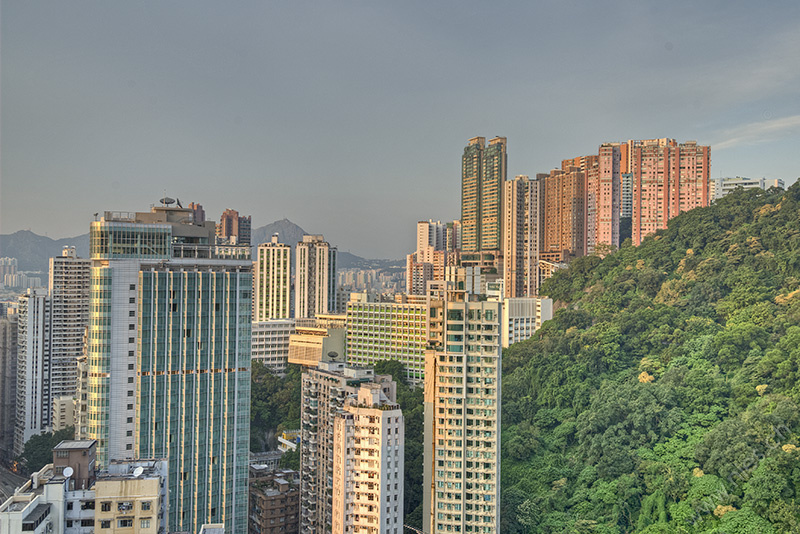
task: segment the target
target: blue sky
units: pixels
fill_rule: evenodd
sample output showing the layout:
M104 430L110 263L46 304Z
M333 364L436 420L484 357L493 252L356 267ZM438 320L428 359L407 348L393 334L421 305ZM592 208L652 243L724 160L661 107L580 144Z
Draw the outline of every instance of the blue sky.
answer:
M168 2L3 1L0 16L1 233L27 229L56 238L85 233L94 212L145 210L166 192L170 196L202 203L212 219L228 207L253 216L255 227L286 217L343 249L368 257L401 257L413 248L415 220L432 218L450 221L460 215L460 156L468 137L508 137L509 175L544 173L563 159L595 152L600 142L640 138L669 137L712 145L712 175L781 178L791 184L800 174L800 3L716 1L634 2L365 2L172 1Z

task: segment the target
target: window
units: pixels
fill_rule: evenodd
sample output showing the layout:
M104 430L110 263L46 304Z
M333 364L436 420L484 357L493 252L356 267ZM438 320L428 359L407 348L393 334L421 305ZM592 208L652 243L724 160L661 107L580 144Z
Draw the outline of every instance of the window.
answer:
M142 519L140 522L140 528L145 529L149 529L150 527L150 519Z
M133 527L133 519L119 519L117 522L118 527L116 528L128 528Z
M100 526L102 529L106 529L111 528L111 520L101 520L100 525Z
M101 511L106 512L107 512L111 511L111 503L110 501L108 502L102 502L101 505Z
M141 510L143 511L147 511L151 510L151 501L143 501L141 504Z
M135 284L130 284L129 287L130 290L135 290L136 288Z

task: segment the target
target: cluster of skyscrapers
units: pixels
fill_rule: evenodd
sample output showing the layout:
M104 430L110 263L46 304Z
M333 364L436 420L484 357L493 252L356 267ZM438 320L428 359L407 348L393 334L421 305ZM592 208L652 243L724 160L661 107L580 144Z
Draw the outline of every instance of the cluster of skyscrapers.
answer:
M90 226L90 259L80 259L72 248L50 262L49 287L29 290L19 301L17 313L0 319L0 427L15 429L2 435L0 449L7 457L18 456L32 435L75 424L77 440L63 447L85 450L95 459L91 471L122 480L141 478L140 466L168 490L148 489L147 502L160 503L152 521L171 531L195 531L214 523L233 533L247 531L251 360L258 360L279 375L289 363L302 365L299 491L296 496L299 532L402 533L403 529L404 421L392 377L376 375L372 367L379 361L400 360L410 384L424 387L424 532L499 532L500 475L501 354L504 347L530 337L553 312L551 300L539 295L541 281L576 257L613 249L629 236L636 245L676 215L720 197L730 186L710 180L710 149L693 141L679 144L673 138L602 143L597 153L563 160L560 167L545 174L507 178L507 139L470 138L462 156L461 219L451 222L421 221L416 224L416 250L406 258L406 292L381 296L369 291L345 295L337 286L337 250L320 235L306 235L296 245L281 243L276 234L251 257L251 219L227 209L218 223L207 221L201 204L173 207L169 198L145 213L106 212ZM5 509L33 521L34 498ZM63 468L47 478L70 492L69 477ZM147 533L152 516L145 513L131 518ZM63 532L79 533L90 524L88 516ZM274 487L289 485L283 472L268 479ZM112 520L129 522L127 514Z
M407 291L421 295L428 280L444 280L447 266L475 267L488 281L499 277L505 281L504 290L507 297L536 296L541 281L576 257L617 248L627 236L637 245L648 235L666 227L668 220L684 211L710 204L713 186L710 176L710 148L691 141L679 144L673 139L634 140L601 144L597 153L563 160L560 168L531 177L523 174L507 180L506 138L496 137L488 142L481 136L469 140L462 157L461 220L445 225L431 221L420 223L416 251L407 257ZM430 235L441 236L444 227L458 235L442 239L424 239L423 227L432 228Z

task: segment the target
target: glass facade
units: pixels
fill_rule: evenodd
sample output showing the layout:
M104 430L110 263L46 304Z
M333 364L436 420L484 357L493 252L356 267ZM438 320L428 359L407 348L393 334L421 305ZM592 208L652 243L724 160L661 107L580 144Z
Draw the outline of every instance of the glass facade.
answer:
M170 530L197 531L203 523L225 523L227 532L245 533L247 526L250 382L251 294L252 281L250 272L216 271L151 270L141 272L139 281L138 378L136 449L140 457L169 458Z
M121 223L100 221L93 221L90 227L90 255L92 259L138 259L169 258L171 253L172 227L166 224Z

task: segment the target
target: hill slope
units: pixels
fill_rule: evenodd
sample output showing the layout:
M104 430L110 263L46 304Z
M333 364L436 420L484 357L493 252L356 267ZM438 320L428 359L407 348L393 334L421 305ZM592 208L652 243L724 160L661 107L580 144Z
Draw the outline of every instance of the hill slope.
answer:
M539 331L540 337L515 345L503 353L502 520L504 533L722 533L731 534L800 532L800 408L800 185L785 192L739 191L710 207L685 213L639 247L626 246L606 258L583 257L547 282L541 290L566 306Z
M61 255L63 246L75 246L80 257L87 258L89 253L89 233L74 237L55 240L48 237L38 235L30 231L22 230L12 234L0 235L0 256L18 258L18 269L22 271L47 271L50 257Z

